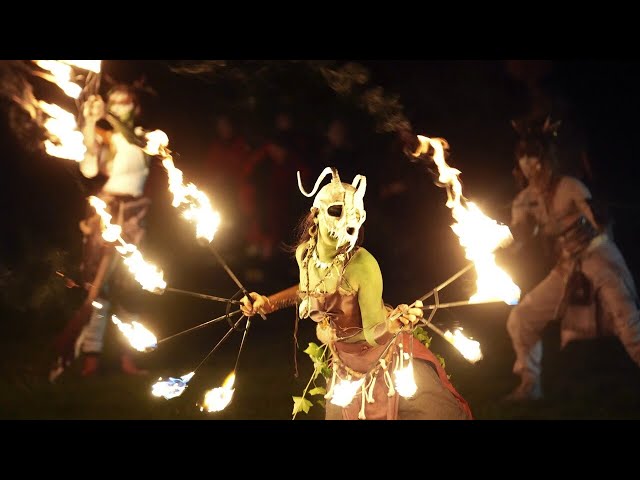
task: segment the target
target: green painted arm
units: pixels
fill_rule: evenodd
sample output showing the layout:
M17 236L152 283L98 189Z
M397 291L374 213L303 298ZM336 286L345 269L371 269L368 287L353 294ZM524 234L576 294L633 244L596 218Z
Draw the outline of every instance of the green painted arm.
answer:
M377 260L365 248L360 248L349 264L345 273L348 282L357 291L359 305L362 317L364 335L366 342L373 346L377 345L376 338L386 331L386 309L382 300L383 282L381 271Z

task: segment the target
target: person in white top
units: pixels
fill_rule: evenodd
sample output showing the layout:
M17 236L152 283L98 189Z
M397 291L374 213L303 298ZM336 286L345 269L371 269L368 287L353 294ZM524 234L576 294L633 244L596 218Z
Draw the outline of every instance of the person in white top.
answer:
M82 130L87 151L83 160L79 163L81 173L87 178L94 178L101 175L107 178L97 196L105 202L114 223L122 226L122 237L127 242L138 246L145 234L144 220L151 201L143 195L149 172L149 158L141 148L142 144L137 136L134 122L140 112L140 104L135 89L121 83L108 92L106 106L99 94L89 97L83 107L83 125ZM121 265L120 256L115 253L113 246L102 239L100 219L90 206L88 217L79 224L83 235L83 258L81 268L85 288L89 291L85 301L55 340L56 362L50 374L50 380L55 380L76 356L83 354L82 376L98 373L106 326L112 313L124 315L131 321L131 314L124 309L120 297L129 288L134 287L131 276ZM129 354L123 353L121 364L123 372L133 374L142 372L134 364Z
M525 296L511 311L507 321L507 328L516 356L513 372L521 378L520 384L505 398L512 401L535 400L544 397L541 381L542 333L546 326L554 320L560 321L561 342L562 348L571 341L605 335L616 335L633 361L640 366L640 316L638 296L634 280L620 251L607 230L605 223L594 215L590 191L584 183L575 177L557 174L556 138L559 122L554 124L549 118L526 129L520 125L521 140L517 143L515 154L517 162L514 172L522 181L523 188L512 202L512 215L510 227L515 239L511 248L517 249L525 241L539 235L551 244L554 265L550 273Z

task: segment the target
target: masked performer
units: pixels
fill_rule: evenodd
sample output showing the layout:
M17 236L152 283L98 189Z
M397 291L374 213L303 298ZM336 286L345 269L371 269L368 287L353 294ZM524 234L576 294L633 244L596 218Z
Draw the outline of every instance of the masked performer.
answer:
M112 216L112 223L122 226L122 238L128 243L139 245L145 234L144 220L151 201L143 195L149 172L149 158L140 147L134 132L134 122L141 110L136 91L127 85L118 85L108 93L106 109L101 96L92 96L84 103L83 114L84 125L83 132L87 151L80 167L82 174L89 179L103 174L107 179L97 196L107 204L107 210ZM119 296L132 286L130 273L126 271L112 245L101 238L101 219L91 206L89 216L79 224L83 235L83 258L81 268L84 283L89 292L85 301L55 340L57 362L50 374L50 379L54 380L72 360L76 356L82 353L84 357L82 375L91 375L98 372L106 327L112 313L124 314L128 320L132 317L124 309ZM126 373L141 373L128 353L121 355L121 368Z
M385 306L382 296L383 280L379 266L373 255L360 245L366 213L363 200L366 189L366 178L358 174L351 184L341 182L338 171L328 166L318 179L311 194L305 191L298 176L299 187L304 196L311 197L318 191L308 215L304 218L295 255L299 268L299 284L268 297L251 292L251 300L244 296L242 310L248 316L258 313L268 314L286 306L297 305L300 319L308 317L317 323L316 331L318 339L329 347L332 375L328 382L326 419L472 419L468 404L452 385L440 363L430 350L412 336L411 330L422 316L422 304L418 301L413 308L403 304L394 309ZM417 388L413 396L405 399L394 385L394 378L403 367L412 368ZM349 384L356 394L345 400L339 392ZM319 186L327 174L333 179L318 192Z
M516 355L513 371L521 378L520 384L506 399L516 401L542 398L543 394L541 384L542 332L551 321L560 320L562 346L575 339L592 338L599 335L617 335L635 364L640 365L640 314L638 308L638 297L632 276L619 249L607 234L605 226L597 221L591 206L591 194L587 187L575 177L559 175L557 169L556 135L559 123L552 123L548 117L545 122L526 127L520 124L515 124L522 137L517 144L515 154L517 163L514 174L523 181L524 186L512 203L511 230L515 239L513 249L535 235L540 235L550 244L555 263L551 272L512 309L506 324Z

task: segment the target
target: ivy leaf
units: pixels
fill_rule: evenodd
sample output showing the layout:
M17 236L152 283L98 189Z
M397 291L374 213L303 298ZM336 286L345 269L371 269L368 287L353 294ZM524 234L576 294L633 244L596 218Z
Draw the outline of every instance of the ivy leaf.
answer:
M316 387L309 391L309 395L325 395L326 393L326 389L323 387Z
M292 415L296 415L298 412L303 411L304 413L308 413L311 406L313 405L311 401L303 397L292 396L294 404Z
M443 368L445 368L445 358L438 354L436 354L436 356L440 362Z
M307 353L314 361L321 360L323 355L323 353L320 347L316 344L312 342L310 342L308 346L304 351L304 353Z
M422 327L416 327L413 332L414 336L422 343L426 346L429 347L432 339L426 332Z
M325 364L322 368L321 372L323 376L327 379L329 379L332 374L332 370Z

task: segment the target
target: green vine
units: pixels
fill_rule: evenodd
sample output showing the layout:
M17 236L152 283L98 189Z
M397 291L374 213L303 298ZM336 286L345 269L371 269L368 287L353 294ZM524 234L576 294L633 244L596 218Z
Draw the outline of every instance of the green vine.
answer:
M301 412L308 413L314 403L306 396L322 396L315 402L324 408L325 404L324 397L326 390L323 386L317 386L315 382L321 374L327 381L330 377L332 372L329 366L328 345L319 346L311 341L303 353L307 353L313 362L314 366L314 370L301 396L292 396L294 404L292 414L294 420L296 415ZM432 338L422 327L415 327L412 335L428 348L431 344ZM445 360L440 354L434 354L444 369L445 367ZM313 388L309 388L313 385Z
M428 348L429 348L431 343L432 339L423 328L418 326L414 328L413 332L413 336L416 338ZM437 358L441 364L444 369L445 367L445 359L441 355L434 353ZM447 376L450 378L450 375Z
M292 396L294 404L292 414L294 419L299 412L308 413L313 404L313 402L307 398L307 395L313 396L320 395L320 399L315 401L324 408L324 397L326 390L323 386L318 386L314 383L320 374L327 379L331 376L331 371L328 365L328 358L326 354L328 349L328 345L319 346L315 343L311 342L305 350L313 362L314 366L314 370L301 396ZM309 388L313 383L313 387L310 391Z
M432 337L428 335L426 331L421 327L418 326L414 328L413 332L412 332L414 337L416 338L428 348L429 348L430 344L432 340Z

